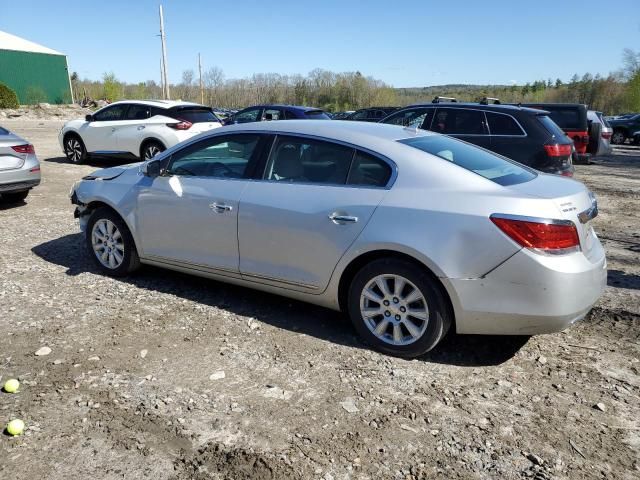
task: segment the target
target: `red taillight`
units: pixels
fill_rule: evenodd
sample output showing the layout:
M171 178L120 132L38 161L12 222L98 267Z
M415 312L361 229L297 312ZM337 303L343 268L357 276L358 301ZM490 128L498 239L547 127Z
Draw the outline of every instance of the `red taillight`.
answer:
M536 250L540 250L550 253L567 253L571 251L579 250L580 243L576 227L571 221L556 221L540 222L529 220L510 218L498 215L491 215L491 221L507 235L518 244L523 247Z
M37 167L32 168L28 171L31 173L36 173L41 171L39 170L41 170L39 166Z
M602 132L601 135L602 138L606 140L609 140L612 136L612 132Z
M569 170L563 170L565 171L561 171L560 175L562 176L569 177L573 177L573 172Z
M25 145L12 146L12 149L18 153L29 154L35 154L35 149L33 145L29 144L23 144Z
M570 156L572 153L572 146L569 144L548 144L544 146L546 152L549 157L555 157Z
M192 125L192 123L188 121L184 120L181 120L177 123L168 123L167 126L177 130L188 130Z

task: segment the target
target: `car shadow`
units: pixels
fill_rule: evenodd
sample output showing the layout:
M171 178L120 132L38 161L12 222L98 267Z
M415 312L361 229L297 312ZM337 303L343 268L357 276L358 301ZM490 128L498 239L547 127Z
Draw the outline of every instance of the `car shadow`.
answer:
M238 315L251 317L276 327L312 336L322 340L357 348L370 349L361 342L350 322L340 313L320 307L268 293L151 266L145 266L141 270L128 277L113 279L131 284L138 288L172 295L188 300L223 309ZM526 344L529 337L462 335L451 333L434 350L419 359L431 363L476 367L498 365L509 360ZM75 276L84 273L102 274L88 257L82 234L78 233L64 236L33 247L32 252L47 262L65 267L67 275Z
M138 162L134 159L127 159L112 157L108 157L103 157L88 158L82 165L92 166L98 168L103 168L124 165ZM41 161L52 163L75 165L62 155L57 157L53 157L47 158Z
M612 287L621 288L640 290L640 276L626 273L622 271L618 270L608 270L607 285Z
M1 193L0 195L0 211L6 210L23 207L27 205L27 202L23 200L17 202L13 201L14 202L8 201L2 198Z

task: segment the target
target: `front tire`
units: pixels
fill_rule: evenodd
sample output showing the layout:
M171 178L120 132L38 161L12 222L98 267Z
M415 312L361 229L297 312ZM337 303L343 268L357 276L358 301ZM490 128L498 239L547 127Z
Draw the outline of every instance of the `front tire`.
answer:
M107 208L98 208L90 216L87 224L86 241L90 256L101 271L107 275L116 277L125 276L139 268L140 264L138 253L131 233L126 224L119 215Z
M379 259L368 264L357 273L350 286L348 294L348 311L353 325L365 342L381 352L399 357L410 358L419 356L433 349L446 334L452 323L452 315L441 287L429 272L408 261L397 259Z
M84 144L82 140L78 135L74 134L68 134L64 140L64 151L65 155L70 162L76 164L81 164L85 162L88 157L86 149Z

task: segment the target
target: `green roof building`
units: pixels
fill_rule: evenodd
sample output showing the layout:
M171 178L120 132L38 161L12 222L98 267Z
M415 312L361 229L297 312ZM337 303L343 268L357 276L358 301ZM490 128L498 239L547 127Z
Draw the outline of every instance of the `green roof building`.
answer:
M43 102L60 104L65 103L72 103L73 99L66 55L56 51L5 32L0 31L0 83L4 83L16 92L20 104L33 104Z

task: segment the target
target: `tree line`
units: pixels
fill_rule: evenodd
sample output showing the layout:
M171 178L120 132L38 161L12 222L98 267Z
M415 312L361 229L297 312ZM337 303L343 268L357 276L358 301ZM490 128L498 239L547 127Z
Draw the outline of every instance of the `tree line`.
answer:
M447 85L418 88L395 88L377 79L358 72L337 73L317 68L306 75L283 75L275 73L254 74L250 77L239 79L226 79L223 71L215 66L203 72L202 88L194 70L183 71L181 82L170 85L171 98L204 103L213 107L237 109L260 103L279 103L314 106L330 111L352 110L372 106L402 106L414 103L431 101L434 96L454 96L460 101L476 101L484 97L498 98L504 103L554 102L587 104L590 108L609 114L640 111L640 53L627 49L623 55L624 68L605 77L587 73L581 76L576 74L566 82L558 78L534 81L521 85ZM108 100L162 98L162 87L153 80L137 83L120 82L113 73L105 73L100 81L80 79L75 72L71 78L77 102L84 97Z

